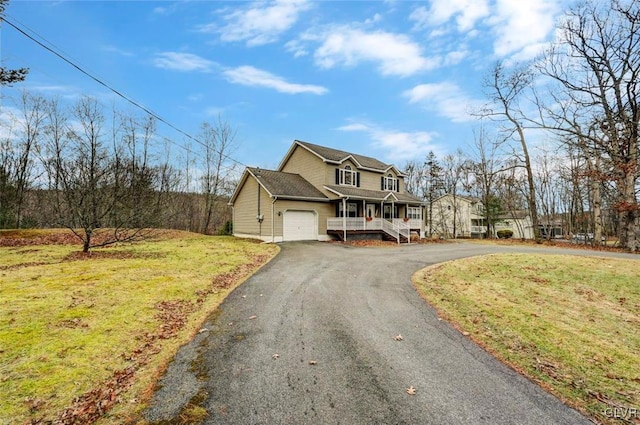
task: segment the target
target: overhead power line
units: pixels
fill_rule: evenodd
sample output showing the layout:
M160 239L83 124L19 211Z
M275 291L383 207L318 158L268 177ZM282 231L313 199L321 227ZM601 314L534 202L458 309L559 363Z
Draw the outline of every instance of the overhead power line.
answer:
M208 149L212 148L171 123L146 107L125 94L106 83L52 48L46 45L7 19L6 14L2 18L2 22L6 23L35 43L62 60L80 72L118 96L158 120L187 138ZM217 149L213 149L216 153L220 154L226 159L241 166L246 167L245 164ZM46 41L43 36L37 35L41 38ZM177 145L183 148L187 149L185 146Z

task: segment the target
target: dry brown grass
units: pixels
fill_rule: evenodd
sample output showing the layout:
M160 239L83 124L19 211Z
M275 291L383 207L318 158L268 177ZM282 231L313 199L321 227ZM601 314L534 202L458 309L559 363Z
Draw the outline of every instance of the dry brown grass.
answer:
M569 404L584 412L597 422L615 424L622 422L611 417L615 408L626 409L627 415L635 409L640 413L640 296L640 268L637 260L551 255L504 254L459 260L423 270L414 275L414 283L424 298L459 329L499 358L552 392ZM629 424L635 417L628 416Z
M179 232L167 232L149 241L94 250L91 254L80 254L78 245L54 242L65 237L62 232L2 232L1 237L17 240L23 234L29 242L0 247L1 278L0 293L0 424L36 423L57 420L67 423L92 423L99 418L105 424L122 424L140 410L156 379L179 348L196 333L200 325L232 289L276 254L278 247L227 237L210 237Z

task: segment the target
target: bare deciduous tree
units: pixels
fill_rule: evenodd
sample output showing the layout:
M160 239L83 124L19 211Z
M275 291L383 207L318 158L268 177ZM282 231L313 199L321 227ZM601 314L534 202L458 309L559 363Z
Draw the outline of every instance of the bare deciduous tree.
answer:
M101 105L93 98L81 98L73 109L69 120L62 114L54 102L49 105L46 156L43 160L49 179L49 187L54 195L57 224L70 229L83 244L83 252L87 252L92 248L120 242L141 239L149 233L149 227L153 225L158 204L154 197L159 195L157 169L141 165L138 161L147 162L136 155L137 150L131 144L142 143L142 157L154 128L152 122L146 121L136 131L131 128L123 135L130 136L138 131L143 135L141 140L124 137L120 143L112 134L111 145L106 142L105 119ZM130 119L129 124L138 122ZM129 148L124 150L122 143Z
M232 128L228 122L219 117L217 121L214 125L207 123L203 123L201 127L200 139L203 144L204 154L202 159L203 173L201 177L202 191L205 198L205 211L204 222L202 230L203 233L210 233L215 209L219 203L219 198L224 189L225 177L228 173L230 168L229 161L229 155L235 148L235 143L236 131ZM224 223L217 223L218 226Z
M538 212L533 169L526 136L524 123L530 121L521 110L519 103L525 91L529 88L533 78L532 70L527 67L514 68L509 70L501 63L497 63L484 85L491 103L480 115L499 121L504 124L502 129L507 137L511 138L520 146L520 152L515 156L520 158L526 173L528 210L532 220L534 233L536 240L541 239L538 227Z
M619 237L622 245L633 252L639 248L638 236L640 208L638 201L638 180L639 176L638 155L638 135L640 123L640 83L640 2L635 0L611 0L606 2L588 1L570 10L560 26L559 37L553 48L548 51L539 67L541 73L554 83L551 88L555 102L546 110L555 121L555 129L571 136L567 140L582 143L587 139L602 163L607 160L611 165L610 180L614 183L617 193L615 207L618 218Z

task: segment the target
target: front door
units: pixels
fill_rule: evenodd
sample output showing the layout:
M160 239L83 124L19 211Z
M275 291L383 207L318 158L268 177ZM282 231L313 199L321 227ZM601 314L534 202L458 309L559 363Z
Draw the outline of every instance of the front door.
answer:
M376 216L376 205L374 204L366 204L366 217L370 217L372 218Z

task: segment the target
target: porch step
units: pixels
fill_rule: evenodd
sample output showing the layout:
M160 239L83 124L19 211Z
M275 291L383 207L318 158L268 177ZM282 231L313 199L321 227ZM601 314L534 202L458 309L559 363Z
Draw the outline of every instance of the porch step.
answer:
M355 231L351 230L347 232L347 240L351 236L357 235L361 239L367 239L362 236L371 235L381 236L382 240L388 241L397 242L396 238L381 230L359 230ZM344 233L342 230L327 230L327 234L337 236L340 241L343 241ZM401 243L406 243L407 239L401 235L400 240Z

